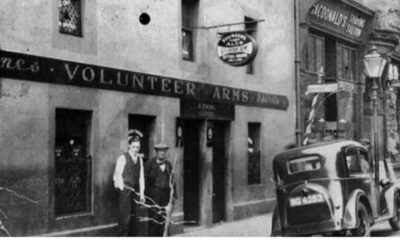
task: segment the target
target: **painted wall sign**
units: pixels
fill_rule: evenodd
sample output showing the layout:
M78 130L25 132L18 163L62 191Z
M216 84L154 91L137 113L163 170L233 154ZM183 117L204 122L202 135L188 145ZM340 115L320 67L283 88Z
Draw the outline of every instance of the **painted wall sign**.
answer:
M27 80L46 83L70 85L83 87L114 90L120 91L164 96L203 101L219 102L284 110L288 108L289 102L286 96L278 95L223 86L177 79L161 76L91 65L87 64L41 57L5 51L0 51L0 77Z
M217 54L220 59L224 62L232 66L242 66L252 61L255 57L257 53L257 46L255 40L249 35L243 32L232 32L222 36L218 43L217 50Z
M234 115L235 113L233 104L225 103L216 103L200 101L186 100L182 100L180 106L181 117L198 118L216 119L225 120L234 120Z
M345 37L357 41L363 41L366 37L365 30L369 21L372 17L347 5L340 1L322 0L315 3L310 10L309 14L312 25L318 28L322 28L327 29Z

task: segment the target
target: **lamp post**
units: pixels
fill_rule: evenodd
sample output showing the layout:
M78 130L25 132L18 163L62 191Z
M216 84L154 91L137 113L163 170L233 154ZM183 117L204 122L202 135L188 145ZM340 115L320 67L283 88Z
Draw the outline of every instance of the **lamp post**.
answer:
M373 81L372 84L373 84L371 89L372 91L371 99L373 108L373 132L372 136L373 138L371 142L373 143L372 150L373 155L374 159L375 171L375 183L379 186L379 163L378 140L378 122L377 109L378 101L377 103L379 85L379 81L381 81L381 76L386 63L386 59L381 56L378 52L376 46L371 46L371 53L365 55L363 60L365 68L365 75Z

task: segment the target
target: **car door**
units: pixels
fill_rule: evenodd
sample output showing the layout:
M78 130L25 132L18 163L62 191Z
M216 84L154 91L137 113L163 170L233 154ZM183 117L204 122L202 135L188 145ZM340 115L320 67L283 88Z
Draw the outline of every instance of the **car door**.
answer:
M365 193L368 198L374 213L375 217L377 213L377 205L378 193L375 185L372 164L368 157L368 152L362 148L354 146L347 148L345 152L345 159L347 168L348 176L347 184L348 190L348 195L359 189Z

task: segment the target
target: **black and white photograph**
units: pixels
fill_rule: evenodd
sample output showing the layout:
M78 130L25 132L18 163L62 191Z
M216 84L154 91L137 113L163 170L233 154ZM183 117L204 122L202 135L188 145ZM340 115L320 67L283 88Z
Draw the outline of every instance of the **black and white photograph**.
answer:
M392 237L400 234L400 0L0 0L0 237L297 237Z

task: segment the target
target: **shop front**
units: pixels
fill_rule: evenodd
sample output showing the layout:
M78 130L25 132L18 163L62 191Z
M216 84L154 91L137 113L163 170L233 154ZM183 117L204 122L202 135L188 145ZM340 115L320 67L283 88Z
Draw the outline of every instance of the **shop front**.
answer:
M321 0L317 1L299 2L302 12L300 16L300 32L299 36L301 59L300 73L301 91L301 112L303 128L309 131L305 133L310 142L327 140L336 138L357 139L364 137L364 127L369 124L364 122L363 114L364 99L363 98L365 79L363 72L362 59L367 49L367 42L372 29L372 25L374 21L374 11L354 1L342 1Z

